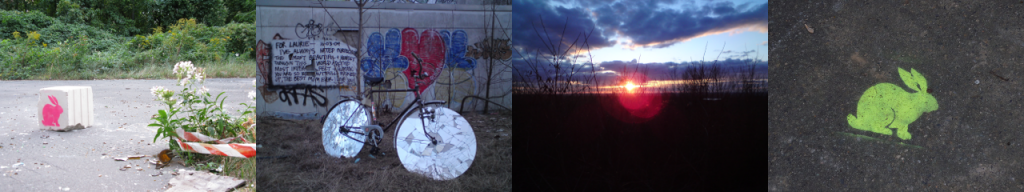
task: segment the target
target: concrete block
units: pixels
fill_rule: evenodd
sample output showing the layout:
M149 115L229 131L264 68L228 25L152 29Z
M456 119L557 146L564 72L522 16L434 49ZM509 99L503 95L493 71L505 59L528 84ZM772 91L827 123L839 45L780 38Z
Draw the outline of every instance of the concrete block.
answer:
M466 29L487 28L491 26L487 24L491 22L491 12L454 12L454 27L457 29ZM499 27L497 24L495 27Z
M418 10L414 10L409 12L409 26L413 28L420 29L451 29L453 26L453 20L452 11L438 11Z
M322 23L326 26L330 26L333 28L341 27L342 28L358 28L358 21L357 23L359 17L357 9L344 9L336 8L328 9L329 14L322 9L313 8L313 18ZM333 22L330 16L334 16L334 20L338 23L332 25ZM364 25L364 27L369 27L368 25ZM369 15L368 14L363 16L365 17Z
M298 24L308 24L309 20L313 19L313 8L294 8L272 7L263 7L260 11L262 21L260 25L264 27L294 27ZM317 22L323 22L322 20Z
M377 15L380 19L380 24L381 28L387 28L385 29L396 28L400 30L411 26L409 23L410 19L409 10L380 10Z
M79 129L91 126L94 121L94 111L92 90L90 86L58 86L56 87L49 87L40 89L38 104L39 118L40 126L45 129L56 130L62 130Z
M287 40L300 40L296 35L295 31L295 27L263 27L261 32L257 34L265 43L269 43L274 40L273 37L279 34L283 38Z

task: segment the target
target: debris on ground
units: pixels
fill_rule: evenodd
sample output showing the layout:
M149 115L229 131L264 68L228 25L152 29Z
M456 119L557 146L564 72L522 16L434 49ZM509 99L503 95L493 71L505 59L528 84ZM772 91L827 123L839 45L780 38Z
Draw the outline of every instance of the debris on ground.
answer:
M119 161L134 160L141 159L142 157L146 157L146 155L133 155L135 156L122 157L114 158L115 161Z
M84 126L80 123L77 124L72 126L68 126L61 128L49 128L48 130L52 131L61 132L66 132L70 131L75 130L85 129L85 126Z
M814 33L814 29L807 24L804 24L804 25L808 32L813 34Z
M119 169L122 171L126 171L124 170L130 169L133 167L129 164L130 165L126 165L123 167Z
M225 192L241 186L246 182L243 180L228 176L221 176L207 172L199 171L181 171L179 175L171 179L169 183L172 187L167 190L168 192L185 191L218 191Z

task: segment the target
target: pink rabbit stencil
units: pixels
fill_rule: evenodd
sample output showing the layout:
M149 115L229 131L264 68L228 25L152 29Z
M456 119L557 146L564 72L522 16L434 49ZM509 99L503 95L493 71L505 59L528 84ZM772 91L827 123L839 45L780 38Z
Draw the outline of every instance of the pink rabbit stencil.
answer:
M48 96L48 97L52 104L47 104L43 107L42 112L43 117L42 124L48 126L60 126L58 121L59 121L60 116L63 112L62 108L59 104L57 99L53 95Z

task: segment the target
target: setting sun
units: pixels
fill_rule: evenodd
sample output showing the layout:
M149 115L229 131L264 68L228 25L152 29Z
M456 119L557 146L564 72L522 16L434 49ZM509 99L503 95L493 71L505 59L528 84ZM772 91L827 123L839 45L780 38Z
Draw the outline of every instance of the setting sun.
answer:
M627 90L628 91L633 91L637 86L635 85L631 82L627 82L624 86Z

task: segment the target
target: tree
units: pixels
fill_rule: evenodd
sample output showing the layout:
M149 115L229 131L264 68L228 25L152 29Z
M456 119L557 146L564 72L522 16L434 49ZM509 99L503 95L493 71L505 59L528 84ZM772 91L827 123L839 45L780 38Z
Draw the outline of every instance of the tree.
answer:
M175 23L179 19L186 18L195 18L198 22L203 23L209 26L220 26L225 24L225 18L228 12L222 0L165 0L157 3L159 8L153 11L157 13L157 23L161 26L169 26Z

